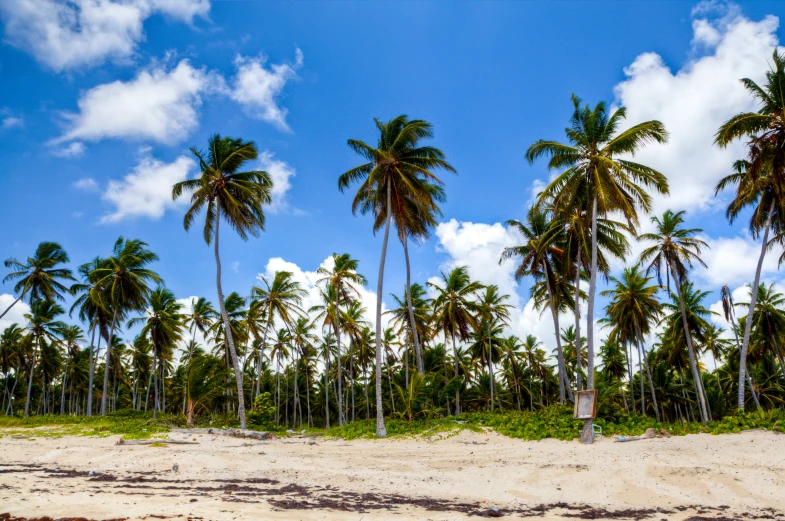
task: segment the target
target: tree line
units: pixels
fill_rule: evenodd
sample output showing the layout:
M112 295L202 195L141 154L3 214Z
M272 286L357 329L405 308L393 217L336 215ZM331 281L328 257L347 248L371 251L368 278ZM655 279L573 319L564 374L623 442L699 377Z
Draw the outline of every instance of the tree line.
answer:
M762 242L748 302L735 302L727 285L721 291L727 333L713 323L705 292L697 289L690 275L708 246L700 237L701 229L687 227L684 211L652 216L652 194L668 194L668 180L661 172L633 160L635 153L651 143L666 143L669 134L660 121L641 122L624 129L626 108L611 110L602 102L592 107L576 97L564 141L538 140L525 152L528 163L544 159L557 176L536 198L524 219L506 222L522 239L521 244L505 248L498 262L513 259L516 279L531 279L530 297L539 311L551 314L556 350L546 353L540 338L509 336L512 305L498 287L473 280L466 267L458 267L423 285L412 283L408 243L428 240L440 216L447 192L438 172L456 173L440 149L423 143L434 136L431 123L401 115L388 121L375 120L378 142L348 141L363 162L338 177L339 191L355 190L351 211L372 217L373 231L384 234L377 277L375 321L364 307L358 289L368 283L356 259L337 252L318 272L319 304L305 308L307 291L290 272L280 271L243 293L223 291L219 240L222 223L245 240L263 233L273 181L266 172L244 169L259 154L253 141L213 135L206 151L191 148L202 174L173 186L172 197L191 199L183 221L186 232L198 223L215 256L217 308L203 297L181 305L153 267L158 257L142 240L119 237L108 256L98 257L71 271L67 252L56 242L42 242L30 258L5 260L17 297L0 318L21 300L30 303L25 323L8 326L0 337L4 413L94 415L129 409L184 415L189 424L231 416L244 428L264 421L292 427L337 425L376 417L376 436L386 436L385 416L410 420L471 410L532 409L573 401L577 390L598 390L600 415L651 415L662 421L711 421L752 407L781 408L785 394L782 340L785 333L785 296L760 280L763 260L770 247L785 242L783 213L785 168L785 55L775 52L764 85L743 78L742 83L759 104L758 112L737 114L718 129L714 141L719 148L744 139L746 156L733 163L715 191L735 190L726 213L729 222L748 215L751 235ZM384 270L391 230L403 248L407 281L383 321ZM604 317L595 311L598 277L606 279ZM631 240L644 244L639 258L630 260ZM640 234L640 220L649 216L654 231ZM80 324L64 322L66 296L74 297L67 314ZM593 324L607 329L607 339L599 343ZM591 441L591 420L586 420L581 439ZM581 335L582 303L586 303L586 333ZM628 266L614 276L610 267L616 262ZM133 339L122 336L136 326L140 331ZM573 324L560 323L572 314Z

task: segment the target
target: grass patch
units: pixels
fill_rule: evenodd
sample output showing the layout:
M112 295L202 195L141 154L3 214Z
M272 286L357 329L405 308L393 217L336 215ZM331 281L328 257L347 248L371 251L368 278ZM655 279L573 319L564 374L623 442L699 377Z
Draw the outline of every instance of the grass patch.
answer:
M51 415L39 416L32 416L27 418L5 417L0 417L0 427L5 435L31 435L33 428L35 436L51 438L58 438L64 436L89 436L106 437L112 435L122 435L127 439L144 439L168 433L170 427L176 424L178 418L160 415L157 419L153 420L151 414L135 411L121 411L104 416L84 417Z
M424 438L438 435L442 439L456 435L465 430L470 430L476 432L482 432L482 427L468 422L464 423L462 419L457 419L460 423L456 422L455 418L434 418L436 419L418 420L410 422L402 420L385 420L388 437L395 438L413 438L420 437ZM376 419L369 419L357 421L325 431L325 435L349 440L354 439L370 439L375 438L376 426Z

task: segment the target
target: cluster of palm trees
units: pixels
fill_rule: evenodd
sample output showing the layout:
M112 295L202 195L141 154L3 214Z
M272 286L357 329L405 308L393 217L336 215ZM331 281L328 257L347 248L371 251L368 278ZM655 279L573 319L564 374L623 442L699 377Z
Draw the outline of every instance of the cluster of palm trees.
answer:
M244 294L222 292L219 228L223 221L244 240L263 232L273 182L266 172L243 169L259 155L253 142L214 135L206 152L192 148L202 175L175 185L171 196L191 198L183 221L186 230L203 217L203 238L215 248L217 310L205 298L179 303L150 265L158 259L143 241L119 238L109 255L78 266L77 277L66 267L68 256L59 244L44 241L27 261L6 260L18 299L30 302L25 324L9 326L0 337L0 363L4 386L2 406L6 414L102 414L125 408L186 415L189 424L214 415L234 415L245 429L247 403L272 395L278 424L294 426L339 424L375 416L377 436L386 436L385 414L405 419L475 410L531 409L574 400L575 391L597 390L602 415L645 414L666 421L710 421L753 403L758 408L779 407L785 398L785 367L781 345L785 339L785 297L760 281L763 258L772 244L785 242L785 116L785 55L776 53L764 86L741 80L760 103L759 112L735 116L717 131L716 144L723 147L737 139L747 139L747 154L716 189L736 188L726 215L731 222L751 207L750 231L763 241L748 303L735 303L727 286L721 289L727 333L713 324L705 293L691 282L691 271L708 245L698 237L702 230L685 226L684 213L668 211L651 218L652 232L640 233L640 220L652 212L652 193L669 193L665 175L631 159L643 146L668 140L664 124L652 120L621 129L627 115L623 106L611 112L603 102L591 108L575 96L565 142L538 140L525 153L529 163L545 157L557 176L539 195L524 220L506 223L521 236L521 244L504 250L499 261L515 260L517 279L530 278L533 304L553 319L555 346L552 359L538 338L509 336L513 308L498 287L472 280L467 267L457 267L424 286L411 281L408 242L428 240L447 196L437 171L456 172L439 149L421 143L434 136L431 124L404 116L377 122L378 140L373 146L359 140L348 141L364 162L338 177L341 192L357 185L352 211L373 216L373 230L384 233L375 294L381 296L391 229L401 243L406 265L406 284L385 318L380 297L371 321L358 290L368 283L350 254L335 254L318 273L318 304L305 307L309 292L285 270ZM607 279L605 316L599 319L595 311L598 275ZM85 327L64 323L62 302L68 294L76 297L70 310ZM644 243L639 259L628 259L632 240ZM134 339L123 340L120 332L139 327ZM611 276L613 264L629 264L616 276ZM595 323L608 335L599 346ZM581 439L591 441L590 419ZM565 327L564 317L572 315L574 323ZM585 339L581 334L585 301ZM703 361L713 359L713 372Z

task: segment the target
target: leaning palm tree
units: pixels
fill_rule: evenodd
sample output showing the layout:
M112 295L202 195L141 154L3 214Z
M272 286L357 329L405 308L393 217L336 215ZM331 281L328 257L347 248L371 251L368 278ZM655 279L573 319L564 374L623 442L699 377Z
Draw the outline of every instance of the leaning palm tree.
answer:
M96 266L90 274L99 295L99 299L104 309L111 310L112 317L111 326L105 339L107 344L102 398L101 403L101 415L105 416L107 412L106 407L108 392L110 361L112 342L118 320L124 319L127 313L132 311L141 312L146 308L150 292L149 283L161 283L161 278L152 270L147 267L150 263L158 260L158 256L147 248L147 242L120 237L115 243L112 255Z
M57 242L42 242L38 246L33 257L29 257L26 262L21 262L12 257L4 261L5 267L15 270L4 277L3 282L18 280L13 290L20 295L0 315L0 320L17 303L26 297L31 302L44 299L53 301L58 300L64 300L64 293L69 293L69 288L63 285L61 281L75 281L70 270L58 266L69 262L69 258L66 252Z
M737 161L734 166L734 173L721 180L716 189L716 193L730 186L736 185L736 194L727 209L726 215L731 224L746 208L753 208L749 226L754 238L762 235L761 249L752 286L759 287L763 262L769 243L769 233L773 227L779 242L785 242L783 215L785 200L785 109L785 53L775 50L773 54L773 67L766 73L766 83L762 86L747 77L741 80L744 86L760 104L759 111L752 113L739 113L722 125L715 136L715 143L724 149L737 139L748 138L747 160ZM756 294L753 290L741 347L738 394L738 409L744 409L746 366L752 323L751 317L755 308Z
M261 346L265 347L270 326L277 320L284 326L291 330L297 319L305 315L305 311L300 307L307 292L298 281L293 280L293 273L286 271L277 271L271 283L266 277L261 277L264 287L252 286L250 311L258 307L262 308L259 314L265 323ZM256 389L254 396L258 396L261 383L261 358L257 374Z
M651 198L647 188L663 194L668 192L667 179L663 174L647 166L622 158L636 153L645 145L652 142L665 143L668 135L662 123L656 120L637 124L619 133L619 128L626 117L626 108L620 107L610 114L604 102L599 103L592 109L587 105L581 107L581 100L573 94L572 99L574 111L566 132L569 144L564 144L554 141L539 140L529 147L525 158L531 163L543 156L550 157L548 168L562 171L539 196L539 204L552 204L555 208L572 213L572 209L581 209L591 215L591 259L587 314L587 324L593 324L598 261L597 218L618 211L626 220L631 229L638 225L638 212L650 213L651 209ZM588 327L587 336L588 362L587 389L593 389L594 367L594 327ZM584 443L592 443L591 420L586 420L581 438Z
M443 332L445 339L451 340L453 351L455 378L459 377L459 360L456 341L456 335L463 341L468 340L472 330L477 328L477 315L480 310L476 300L476 294L484 287L478 282L472 281L469 275L467 266L460 266L447 273L441 272L442 280L437 284L428 281L428 286L432 288L436 294L433 305L434 309L434 315L433 319L435 326ZM455 398L455 415L461 415L460 390L457 388Z
M219 229L222 218L244 241L250 236L256 237L264 230L265 220L263 206L271 202L272 180L267 172L255 170L241 171L245 164L258 158L258 152L255 142L217 135L210 137L207 153L192 147L191 151L198 160L201 173L197 178L179 182L173 186L172 196L175 200L185 193L191 192L190 206L184 217L184 227L188 232L200 212L205 211L204 238L208 245L214 241L214 251L216 263L216 286L219 305L226 332L226 340L231 354L237 387L238 401L238 412L241 428L246 429L246 419L243 386L243 378L225 306L221 278L221 264L219 252Z
M332 268L321 266L316 273L322 277L316 282L326 284L327 289L321 293L324 302L324 306L317 306L312 310L319 312L319 317L324 316L325 324L332 325L335 336L337 352L337 375L338 387L337 391L338 419L339 425L343 425L345 421L343 413L342 378L341 306L352 301L355 296L359 297L359 292L357 286L364 286L368 283L364 276L358 273L359 260L353 258L347 253L342 254L332 253ZM326 395L327 402L326 406L329 411L329 391ZM329 360L326 360L327 365L329 369ZM329 350L324 353L329 354Z
M654 271L661 286L663 272L666 279L666 286L670 289L670 277L674 279L677 288L674 293L679 302L692 375L698 388L701 418L703 423L709 421L693 343L688 321L687 311L683 300L684 286L688 284L687 271L695 263L705 266L700 254L703 248L708 248L707 242L694 237L703 231L699 229L687 229L682 226L684 211L674 213L668 209L661 218L654 216L651 221L656 225L656 232L642 234L637 239L656 243L640 253L640 261L642 265L648 263L647 272Z
M381 320L384 270L390 227L393 218L402 223L407 220L401 213L408 211L412 205L419 208L427 208L433 203L428 185L442 185L441 180L432 173L435 169L455 170L445 161L443 152L433 147L419 145L419 140L433 136L432 125L422 120L409 120L407 116L401 115L385 123L375 119L380 135L376 147L359 140L348 140L349 146L368 161L340 175L338 183L341 192L358 181L360 185L352 204L352 212L371 213L375 217L374 232L384 227L384 233L377 288L376 331L376 365L377 437L386 436L383 413L381 372L383 350L381 346L382 330ZM402 237L411 232L408 228L402 233Z

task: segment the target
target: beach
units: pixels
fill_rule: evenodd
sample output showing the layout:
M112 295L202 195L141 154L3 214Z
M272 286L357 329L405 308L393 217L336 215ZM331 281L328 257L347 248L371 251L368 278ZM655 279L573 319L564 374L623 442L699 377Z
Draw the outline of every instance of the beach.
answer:
M504 518L581 519L727 520L756 515L758 519L785 519L785 435L762 431L714 436L706 434L618 443L607 437L591 446L554 440L526 441L508 438L493 432L446 434L425 438L349 441L306 436L261 441L183 432L170 432L170 440L198 442L190 445L116 445L120 437L44 436L43 429L27 429L22 433L6 434L0 441L0 513L9 513L7 519L30 518L246 520L405 519L457 520L477 516Z

